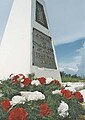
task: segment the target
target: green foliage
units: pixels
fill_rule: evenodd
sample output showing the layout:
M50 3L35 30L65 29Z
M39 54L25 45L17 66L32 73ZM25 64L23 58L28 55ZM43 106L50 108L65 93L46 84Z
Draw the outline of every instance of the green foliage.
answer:
M31 101L27 102L27 100L25 104L17 104L17 105L13 107L13 109L16 108L21 107L25 108L28 113L28 120L77 120L77 118L81 115L83 115L85 111L80 103L74 98L73 98L69 100L65 98L65 97L58 94L54 95L53 96L52 91L57 89L61 89L61 87L57 87L59 86L55 83L51 83L47 85L38 85L40 86L30 85L26 87L22 88L21 88L19 84L16 84L14 83L9 79L5 81L2 81L2 93L5 95L0 98L0 102L3 102L1 101L8 99L6 100L11 100L12 97L16 95L20 95L20 91L31 91L31 92L36 90L41 92L46 96L45 100ZM61 100L65 101L69 106L69 116L65 118L63 118L59 116L57 108L58 108L61 102ZM51 108L53 112L52 111L52 115L47 116L43 117L40 115L40 105L43 103L48 103L49 107ZM8 120L9 112L10 111L6 112L4 111L1 105L0 106L0 120ZM33 79L34 75L29 75L29 77Z
M19 94L20 88L19 84L17 84L13 83L10 79L7 80L2 82L2 86L3 84L2 88L2 92L4 95L6 97L10 99L12 98L10 97L14 97L12 96Z
M64 72L60 72L61 76L62 82L85 82L85 78L83 78L77 75L78 74L70 75L72 74L67 74L63 71Z

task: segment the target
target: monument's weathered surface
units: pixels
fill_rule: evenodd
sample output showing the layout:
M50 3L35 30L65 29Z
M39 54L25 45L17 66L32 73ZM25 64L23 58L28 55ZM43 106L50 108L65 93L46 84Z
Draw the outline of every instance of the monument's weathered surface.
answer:
M34 72L39 78L39 76L52 77L60 80L60 76L59 72L56 58L51 34L50 29L50 27L46 11L44 0L14 0L10 14L8 20L3 37L0 47L0 78L7 77L12 73L16 74L21 73L25 74Z

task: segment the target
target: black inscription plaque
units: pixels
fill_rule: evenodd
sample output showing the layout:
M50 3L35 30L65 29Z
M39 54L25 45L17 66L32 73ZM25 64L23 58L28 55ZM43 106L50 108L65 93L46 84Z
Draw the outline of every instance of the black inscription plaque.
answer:
M37 0L36 3L36 21L40 24L42 25L48 29L48 27L45 14L44 9L42 4L40 4Z
M51 37L48 36L39 31L34 28L33 31L33 44L32 59L32 65L37 66L41 68L42 67L52 69L57 69L56 66L54 57L54 53L52 48L52 44Z

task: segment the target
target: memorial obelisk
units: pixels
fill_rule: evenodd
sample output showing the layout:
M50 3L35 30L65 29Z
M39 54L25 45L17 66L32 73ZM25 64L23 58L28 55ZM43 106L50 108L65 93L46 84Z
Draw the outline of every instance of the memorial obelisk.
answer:
M50 30L50 27L45 4L44 0L14 0L10 13L5 30L3 36L2 41L0 47L0 79L4 77L8 77L9 75L13 73L16 74L21 73L25 74L30 73L35 73L37 77L43 76L46 77L52 77L56 79L60 80L60 74L58 68L57 61L54 48L52 37Z

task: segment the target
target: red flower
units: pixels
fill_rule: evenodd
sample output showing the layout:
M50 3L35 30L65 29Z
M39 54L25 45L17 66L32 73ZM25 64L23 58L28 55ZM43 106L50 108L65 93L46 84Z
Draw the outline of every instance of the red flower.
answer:
M83 97L81 93L79 92L75 92L74 94L77 99L81 102L83 102Z
M37 79L39 80L41 84L45 84L46 82L46 78L42 77Z
M61 90L61 93L64 94L65 89L64 86Z
M16 108L14 109L10 112L10 114L8 120L27 120L27 115L28 115L27 111L23 108Z
M57 84L60 88L61 84L57 79L56 81Z
M17 84L18 82L19 84L19 78L25 79L25 76L23 74L19 74L17 75L11 74L10 77L13 81L13 82Z
M13 105L11 105L9 100L4 100L1 104L2 108L6 111L8 111L11 107Z
M55 82L60 88L61 84L58 80L56 80L52 81L53 85Z
M73 96L71 91L67 90L66 91L63 87L61 91L61 92L67 99L71 99Z
M32 80L29 78L24 78L24 81L22 82L24 85L25 86L29 86L27 85L31 84Z
M18 74L19 77L22 77L22 79L25 79L25 76L22 74Z
M17 84L19 82L18 78L19 80L19 76L17 75L15 76L14 76L12 80L13 80L13 82Z
M52 112L52 111L49 107L47 103L43 103L45 104L41 104L40 107L40 115L43 116L47 116L53 113Z

